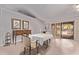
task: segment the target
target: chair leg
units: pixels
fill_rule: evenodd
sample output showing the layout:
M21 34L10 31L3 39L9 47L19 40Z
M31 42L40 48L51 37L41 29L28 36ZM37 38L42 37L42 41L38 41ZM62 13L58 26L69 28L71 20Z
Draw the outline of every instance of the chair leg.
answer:
M31 55L31 46L29 46L29 55Z
M26 48L24 46L24 54L26 54Z
M36 43L37 54L39 53L39 49L38 51L39 47L38 42L37 40Z

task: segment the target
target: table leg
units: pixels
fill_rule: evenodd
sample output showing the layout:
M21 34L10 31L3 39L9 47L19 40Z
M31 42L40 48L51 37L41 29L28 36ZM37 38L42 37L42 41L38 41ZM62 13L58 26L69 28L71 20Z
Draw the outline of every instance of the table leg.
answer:
M29 55L31 55L31 46L29 46Z
M12 40L13 45L14 43L14 35L13 33Z
M16 44L16 35L15 37L15 46Z
M38 55L39 51L38 48L39 50L38 42L37 40L36 43L37 53Z

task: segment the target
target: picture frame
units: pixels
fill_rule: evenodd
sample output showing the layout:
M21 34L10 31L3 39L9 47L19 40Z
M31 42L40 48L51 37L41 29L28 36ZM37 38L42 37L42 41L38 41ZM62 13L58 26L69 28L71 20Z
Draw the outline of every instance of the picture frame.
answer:
M28 30L29 28L29 21L24 21L23 19L22 24L22 29Z
M12 29L21 29L21 20L20 19L12 18Z

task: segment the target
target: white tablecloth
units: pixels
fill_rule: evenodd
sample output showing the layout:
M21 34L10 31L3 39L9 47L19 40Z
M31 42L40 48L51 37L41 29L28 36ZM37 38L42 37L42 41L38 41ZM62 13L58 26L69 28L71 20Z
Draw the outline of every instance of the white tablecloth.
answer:
M44 33L46 34L42 33L37 34L30 35L28 36L32 39L30 40L38 40L41 46L42 44L43 46L43 42L49 39L52 39L53 37L53 35L49 33Z

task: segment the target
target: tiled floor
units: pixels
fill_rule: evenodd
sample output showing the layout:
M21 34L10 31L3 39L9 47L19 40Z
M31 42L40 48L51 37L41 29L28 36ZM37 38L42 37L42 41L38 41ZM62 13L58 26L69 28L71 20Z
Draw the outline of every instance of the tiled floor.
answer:
M46 50L42 48L42 50L40 54L43 55L72 55L79 54L79 42L73 40L65 39L53 39L55 40L51 40L50 46L49 46L47 50ZM4 47L0 47L0 54L3 55L3 54L8 55L16 55L20 54L23 50L23 44L21 43L19 43L15 45L12 45Z
M73 40L65 39L54 39L56 40L52 40L49 48L48 49L48 50L46 54L51 55L72 55L73 53L73 55L78 54L79 54L79 43Z
M16 55L20 54L23 50L23 45L20 41L19 43L15 45L16 44L11 44L10 46L0 47L0 54L3 55Z

